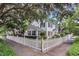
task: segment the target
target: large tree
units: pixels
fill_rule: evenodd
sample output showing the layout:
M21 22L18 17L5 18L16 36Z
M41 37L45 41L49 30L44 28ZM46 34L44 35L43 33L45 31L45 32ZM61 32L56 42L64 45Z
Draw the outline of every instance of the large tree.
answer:
M74 30L78 30L74 28L78 25L78 19L79 21L78 17L79 19L79 5L78 3L75 10L72 14L72 15L73 16L69 15L68 16L65 20L64 18L63 26L66 30L67 28L68 33L69 31L70 33L76 31Z
M27 28L28 23L32 21L31 20L37 19L36 20L45 18L48 13L47 13L49 10L51 6L49 5L51 4L0 4L0 26L4 25L5 26L10 30L11 28L11 30L14 29L20 29L20 31L24 32L25 28L26 26ZM26 23L27 23L27 24L26 25Z
M67 4L60 4L62 3L58 4L43 4L45 3L41 4L34 4L20 3L22 4L16 3L18 4L14 3L16 4L12 3L14 4L3 3L1 4L0 5L0 26L2 26L2 25L9 29L10 30L19 29L19 31L23 33L26 29L28 25L31 21L32 20L39 20L37 19L44 20L42 19L47 18L50 13L50 11L53 11L58 9L59 11L60 16L56 17L61 21L63 18L63 17L69 13L66 9L65 6L67 6Z

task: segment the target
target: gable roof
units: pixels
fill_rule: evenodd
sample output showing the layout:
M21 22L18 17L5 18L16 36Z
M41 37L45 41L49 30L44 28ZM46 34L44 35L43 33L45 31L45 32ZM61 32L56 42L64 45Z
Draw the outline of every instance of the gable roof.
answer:
M37 26L31 25L30 25L27 30L32 29L40 31L44 31L44 30Z

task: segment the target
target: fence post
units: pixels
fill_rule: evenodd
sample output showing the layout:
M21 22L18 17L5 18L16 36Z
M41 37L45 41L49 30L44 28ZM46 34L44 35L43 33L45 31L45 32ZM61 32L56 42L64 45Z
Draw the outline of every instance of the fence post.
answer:
M19 39L15 39L16 42L16 40L20 41L19 37L18 36L17 34L17 38Z
M41 42L41 52L44 52L44 41L42 37Z
M46 24L46 41L45 41L47 46L45 47L48 48L48 21ZM48 50L47 48L46 51ZM45 45L45 44L44 43L44 45Z
M36 31L36 48L38 48L38 31Z
M23 44L25 45L25 34L24 37L23 42L24 40Z
M25 46L25 34L24 36L24 42L23 42Z

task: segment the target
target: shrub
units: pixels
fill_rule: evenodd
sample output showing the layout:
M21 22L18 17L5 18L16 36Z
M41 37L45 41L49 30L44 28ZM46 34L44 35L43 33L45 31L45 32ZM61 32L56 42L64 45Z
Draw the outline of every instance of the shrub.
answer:
M74 43L70 48L67 54L67 55L74 56L79 56L79 43Z
M46 39L46 33L44 32L40 32L40 38Z
M77 26L73 29L72 33L73 31L74 35L79 35L79 26Z
M60 34L56 34L51 38L59 38L60 36Z
M60 35L62 37L66 35L64 32L61 32Z
M75 43L77 43L78 42L79 44L79 37L77 36L74 42Z
M77 37L72 45L69 49L67 53L67 55L72 56L79 56L79 37Z
M11 56L15 55L15 53L9 46L6 42L1 39L0 40L0 56Z
M24 36L27 38L32 39L36 39L36 36Z

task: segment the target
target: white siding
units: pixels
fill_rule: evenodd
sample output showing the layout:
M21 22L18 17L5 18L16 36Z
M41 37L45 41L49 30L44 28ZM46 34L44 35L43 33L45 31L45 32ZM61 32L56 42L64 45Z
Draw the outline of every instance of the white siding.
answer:
M40 19L39 21L34 20L31 24L32 25L39 27L45 31L47 31L45 32L51 31L52 33L51 37L56 34L57 30L53 30L56 29L56 25L52 24L52 27L48 27L48 23L47 21L46 23L44 19L43 23L44 21L45 23L45 27L40 27L41 21L40 23ZM34 29L29 29L29 31L34 31ZM46 32L46 34L47 34L47 33Z
M35 26L38 26L39 28L40 24L36 21L34 20L31 24Z

